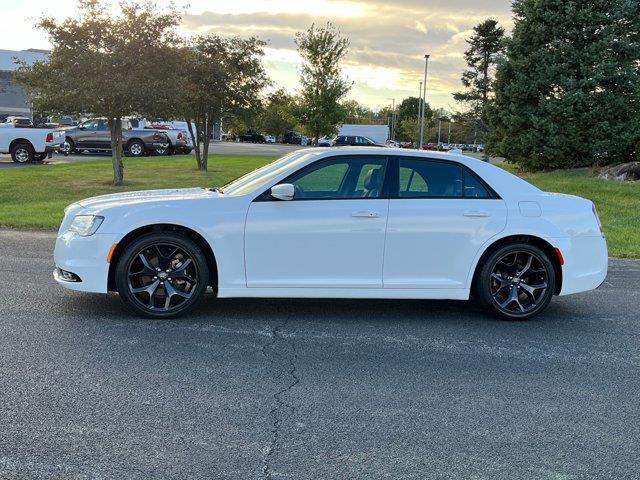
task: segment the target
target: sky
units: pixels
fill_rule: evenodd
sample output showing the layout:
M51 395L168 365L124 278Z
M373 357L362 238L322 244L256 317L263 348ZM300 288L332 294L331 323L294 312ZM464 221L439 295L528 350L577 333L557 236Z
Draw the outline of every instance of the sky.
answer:
M417 96L424 71L424 54L430 54L427 99L432 106L454 110L458 107L452 97L453 92L461 90L460 77L465 65L463 55L467 46L465 40L471 35L473 27L486 18L496 18L508 31L511 24L510 0L286 0L173 0L184 13L180 30L184 35L214 33L225 35L256 36L268 42L263 63L275 86L294 92L298 87L300 60L294 45L294 33L305 30L313 23L321 25L330 20L350 41L349 52L343 63L343 74L354 83L348 97L372 108L377 109L409 96ZM61 19L73 15L76 0L0 0L3 34L0 38L0 49L49 48L46 34L33 28L34 21L44 14ZM166 4L171 0L156 0L155 4Z

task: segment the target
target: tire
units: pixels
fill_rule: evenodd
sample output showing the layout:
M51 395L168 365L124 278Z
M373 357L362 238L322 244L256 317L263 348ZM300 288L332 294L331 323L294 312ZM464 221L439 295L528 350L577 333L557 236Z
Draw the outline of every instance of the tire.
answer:
M24 164L33 162L35 158L35 153L33 148L31 144L27 142L20 142L13 145L11 149L11 157L14 162Z
M540 249L532 245L524 243L517 243L503 246L491 254L482 265L475 282L475 295L484 307L499 318L511 320L527 320L541 313L548 305L555 291L556 280L554 267L547 255Z
M64 142L61 151L64 155L68 155L74 153L75 151L75 144L73 140L69 137L66 137Z
M146 151L144 143L140 139L131 140L127 146L127 150L130 156L136 157L140 157L145 155Z
M173 155L174 151L174 147L172 146L170 142L165 146L167 147L156 148L154 151L155 155L162 156L166 156Z
M173 318L183 314L197 305L201 300L207 288L209 279L208 263L201 249L189 238L173 232L160 232L146 234L138 238L125 248L117 263L115 274L116 287L121 298L127 307L139 315L151 318Z

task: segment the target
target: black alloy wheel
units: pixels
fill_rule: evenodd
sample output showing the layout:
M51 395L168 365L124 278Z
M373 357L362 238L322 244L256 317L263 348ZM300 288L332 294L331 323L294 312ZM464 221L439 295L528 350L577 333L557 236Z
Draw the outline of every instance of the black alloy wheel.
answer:
M116 269L116 281L118 292L125 303L136 312L145 316L157 318L168 318L182 314L193 307L200 301L208 286L209 273L206 259L200 248L187 237L171 232L159 232L142 236L127 247L118 261Z
M482 302L502 318L523 320L535 316L547 307L555 291L555 272L553 266L545 253L533 245L525 244L514 244L500 248L489 257L483 266L477 283L478 295Z

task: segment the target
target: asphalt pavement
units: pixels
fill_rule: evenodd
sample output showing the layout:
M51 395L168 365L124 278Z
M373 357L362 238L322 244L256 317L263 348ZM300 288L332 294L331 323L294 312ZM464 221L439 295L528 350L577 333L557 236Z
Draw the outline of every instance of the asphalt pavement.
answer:
M601 288L593 292L555 299L545 313L530 322L503 322L486 316L470 302L424 301L206 299L203 306L186 318L166 321L142 320L124 310L117 296L76 293L59 288L51 278L54 234L1 230L0 241L0 479L184 479L188 478L261 479L396 479L400 478L537 479L638 478L640 453L640 321L640 261L611 260L609 276Z

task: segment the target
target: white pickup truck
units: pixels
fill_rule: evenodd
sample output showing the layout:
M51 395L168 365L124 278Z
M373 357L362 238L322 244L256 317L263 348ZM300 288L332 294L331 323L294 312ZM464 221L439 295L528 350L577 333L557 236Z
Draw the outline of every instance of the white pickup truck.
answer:
M14 126L2 125L0 128L0 154L5 153L10 153L13 161L19 163L25 163L44 160L49 154L60 149L65 140L65 136L64 131L45 128L15 128Z

